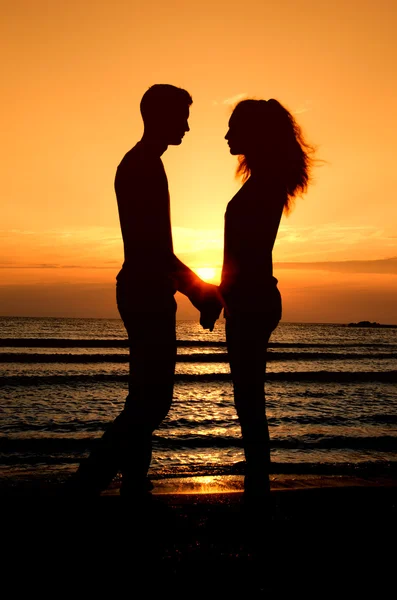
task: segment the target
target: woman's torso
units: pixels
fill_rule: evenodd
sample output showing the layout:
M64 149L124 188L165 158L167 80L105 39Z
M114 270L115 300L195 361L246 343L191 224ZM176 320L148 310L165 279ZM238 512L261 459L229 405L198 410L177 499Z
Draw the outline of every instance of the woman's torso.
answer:
M220 289L226 304L225 314L246 313L259 313L268 312L274 304L280 304L277 280L273 275L272 251L278 230L286 197L285 187L278 182L272 182L262 177L251 176L229 203L225 215L224 258Z

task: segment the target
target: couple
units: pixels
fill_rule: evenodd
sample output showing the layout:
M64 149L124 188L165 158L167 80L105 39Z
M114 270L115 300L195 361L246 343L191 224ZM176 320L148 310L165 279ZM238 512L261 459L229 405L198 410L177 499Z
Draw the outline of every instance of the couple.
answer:
M204 282L173 254L168 185L161 157L169 145L179 145L189 128L188 121L192 98L187 91L171 85L158 84L149 88L142 97L140 107L144 125L143 137L124 157L117 169L115 187L124 246L125 260L117 278L117 305L128 334L130 357L129 393L122 411L105 432L90 455L69 482L70 488L83 495L97 495L108 486L118 471L122 474L121 495L138 501L149 498L151 485L147 475L151 461L152 435L166 416L172 403L176 350L175 291L185 294L200 312L200 324L211 331L223 308L226 321L226 340L233 384L235 404L240 423L246 462L244 496L247 501L265 501L269 495L270 446L264 392L267 347L270 336L281 318L281 299L272 267L272 252L282 213L288 213L295 196L306 191L309 179L311 147L305 143L299 127L290 113L276 100L244 100L237 104L231 116L226 137L231 154L240 157L237 172L244 184L228 204L225 217L224 258L220 288Z

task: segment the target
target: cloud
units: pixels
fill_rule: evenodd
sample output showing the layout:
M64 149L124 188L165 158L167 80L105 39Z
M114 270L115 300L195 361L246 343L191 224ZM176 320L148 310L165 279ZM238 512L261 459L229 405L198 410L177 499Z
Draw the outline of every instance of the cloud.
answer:
M247 97L247 93L241 93L223 100L223 104L228 105L233 105Z
M220 104L229 106L233 106L241 100L247 98L247 93L239 93L241 94L237 94L234 96L227 98L220 102L216 101L213 102L214 105L218 105Z
M115 281L99 283L69 283L59 282L51 284L36 284L0 285L0 316L66 317L107 318L120 318L115 297ZM199 313L190 302L187 297L177 293L176 298L178 306L177 319L199 319Z
M61 268L61 265L44 263L45 264L35 263L25 263L27 264L19 263L8 262L6 263L0 263L0 269L54 269Z
M54 269L105 268L122 263L122 243L121 234L117 228L92 227L69 230L61 228L40 231L16 230L0 230L1 248L0 268L25 269Z
M293 114L296 115L302 114L310 111L311 109L312 111L311 102L309 101L305 101L303 105L299 107L292 111Z
M339 223L324 224L316 227L292 227L283 219L274 251L275 267L279 269L323 271L349 273L397 274L397 247L395 231L390 225L383 229L368 225L343 225ZM24 268L36 275L52 272L55 277L66 277L67 271L72 270L77 274L89 269L93 275L119 269L123 261L122 241L120 231L115 228L92 227L74 230L66 229L38 231L0 230L1 248L0 268L9 282L22 278ZM174 248L178 257L192 267L210 266L220 268L223 255L223 229L202 229L173 227Z
M336 223L323 224L315 227L291 227L287 222L283 221L280 227L275 246L274 258L280 262L299 262L304 261L317 262L320 257L325 261L366 260L371 260L375 257L383 258L389 256L395 256L397 252L397 245L395 239L395 233L391 229L362 225L355 226Z
M68 265L45 263L25 263L27 264L19 263L0 263L0 269L85 269L114 269L114 267L120 265L119 261L106 261L110 264L93 265L89 264L79 265Z
M302 270L318 270L335 272L350 273L386 274L397 275L397 256L385 259L367 260L325 261L309 262L279 262L275 263L275 269Z

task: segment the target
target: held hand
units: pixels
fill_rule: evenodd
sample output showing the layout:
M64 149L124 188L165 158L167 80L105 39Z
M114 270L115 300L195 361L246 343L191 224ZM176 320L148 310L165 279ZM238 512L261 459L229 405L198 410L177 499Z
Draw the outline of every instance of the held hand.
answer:
M208 330L211 332L213 331L215 324L216 321L218 317L214 317L214 316L202 313L200 315L200 325L204 328L202 329Z
M223 306L223 302L222 297L217 286L209 284L207 284L205 291L205 300L202 302L200 318L200 325L205 329L207 329L212 332L216 321L219 317Z

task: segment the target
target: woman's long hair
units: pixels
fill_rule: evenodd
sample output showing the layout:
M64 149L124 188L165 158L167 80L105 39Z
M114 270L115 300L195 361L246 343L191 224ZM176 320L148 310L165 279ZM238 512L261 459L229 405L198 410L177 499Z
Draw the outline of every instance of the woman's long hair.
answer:
M246 153L239 156L239 164L235 175L244 182L248 179L253 169L273 177L276 176L285 186L287 194L284 209L285 214L290 213L295 199L306 192L311 179L310 175L314 160L313 156L315 148L306 142L300 127L291 113L275 99L265 100L247 99L238 103L234 109L232 116L239 124L239 128L243 129L247 147Z

